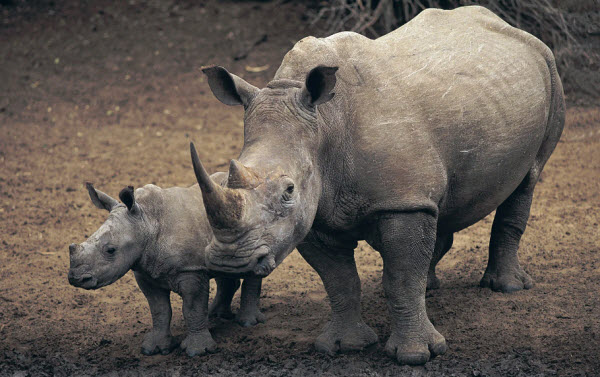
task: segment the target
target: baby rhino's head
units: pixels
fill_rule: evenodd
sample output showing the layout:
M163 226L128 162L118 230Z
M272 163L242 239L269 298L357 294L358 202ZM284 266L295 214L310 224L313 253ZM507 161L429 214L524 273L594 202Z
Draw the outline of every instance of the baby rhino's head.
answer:
M91 183L86 183L90 198L96 207L109 211L109 216L102 226L84 242L80 244L73 244L69 246L70 257L69 284L86 289L96 289L113 283L129 271L141 257L150 233L150 226L141 208L135 201L133 187L126 187L119 194L122 203L95 189Z

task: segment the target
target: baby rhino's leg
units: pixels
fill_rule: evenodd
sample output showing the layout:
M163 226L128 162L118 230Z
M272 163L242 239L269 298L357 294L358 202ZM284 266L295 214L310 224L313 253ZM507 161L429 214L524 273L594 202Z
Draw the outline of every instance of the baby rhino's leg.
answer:
M146 278L143 274L136 272L135 277L140 288L148 301L152 317L153 326L151 331L146 334L141 347L141 352L146 355L153 355L159 353L165 355L171 352L177 345L171 334L170 325L171 317L172 313L170 301L170 291L152 284L151 280Z
M265 322L265 317L259 308L259 303L261 291L262 278L256 277L248 278L243 280L240 308L236 318L237 322L244 327L248 327L256 325L256 324Z
M240 280L238 279L216 278L217 290L216 295L209 308L209 316L227 319L232 319L234 316L231 310L231 302L235 293L240 286Z
M183 299L183 313L189 335L181 342L181 347L191 357L198 355L202 355L208 352L214 352L216 349L216 344L211 335L208 328L209 321L208 316L209 278L207 274L201 273L190 273L178 277L177 288Z

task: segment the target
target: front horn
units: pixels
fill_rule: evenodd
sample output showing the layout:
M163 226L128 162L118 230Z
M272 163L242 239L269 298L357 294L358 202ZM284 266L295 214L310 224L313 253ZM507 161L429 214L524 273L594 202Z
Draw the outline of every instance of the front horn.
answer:
M244 199L240 193L236 190L222 187L211 179L209 175L200 161L197 153L194 144L190 142L190 150L194 172L202 193L204 205L206 210L207 216L212 227L219 229L233 228L239 225L242 214Z

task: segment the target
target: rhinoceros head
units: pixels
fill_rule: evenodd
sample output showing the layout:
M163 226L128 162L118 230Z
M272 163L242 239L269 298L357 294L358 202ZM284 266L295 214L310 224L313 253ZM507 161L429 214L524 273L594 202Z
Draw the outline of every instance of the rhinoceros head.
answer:
M221 102L230 105L243 105L245 109L244 126L244 147L238 160L230 160L228 179L221 185L212 180L200 161L192 143L191 150L194 171L203 194L204 204L214 236L206 251L207 267L213 270L231 273L252 273L262 276L268 275L295 247L306 235L312 225L320 197L321 177L316 159L322 132L317 126L317 115L316 106L332 99L336 68L319 66L308 73L304 82L289 80L275 80L261 90L219 67L204 68L212 91Z
M82 244L73 244L69 245L70 259L70 267L68 278L71 285L87 289L96 289L113 283L125 274L139 259L143 251L147 234L141 209L135 201L133 189L131 186L124 188L119 195L121 203L104 193L95 189L91 183L86 183L87 190L92 201L96 207L109 211L109 216L102 226Z

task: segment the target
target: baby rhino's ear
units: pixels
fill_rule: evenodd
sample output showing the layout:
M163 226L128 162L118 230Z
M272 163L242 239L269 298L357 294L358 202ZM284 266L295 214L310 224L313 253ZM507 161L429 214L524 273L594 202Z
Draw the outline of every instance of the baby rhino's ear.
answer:
M138 207L136 201L135 203L134 190L133 186L127 186L119 193L119 197L124 204L125 204L129 212L134 213L138 210Z
M118 201L106 194L101 191L95 189L92 183L86 182L86 186L91 200L97 208L106 210L110 212L117 204L118 206Z

